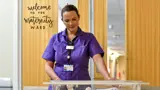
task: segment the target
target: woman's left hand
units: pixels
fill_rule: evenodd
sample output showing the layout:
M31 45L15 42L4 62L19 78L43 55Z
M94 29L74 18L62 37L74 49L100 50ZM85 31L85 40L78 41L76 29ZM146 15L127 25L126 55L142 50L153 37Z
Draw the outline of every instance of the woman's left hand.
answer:
M112 85L112 87L121 88L121 85ZM106 80L119 80L116 78L109 78Z

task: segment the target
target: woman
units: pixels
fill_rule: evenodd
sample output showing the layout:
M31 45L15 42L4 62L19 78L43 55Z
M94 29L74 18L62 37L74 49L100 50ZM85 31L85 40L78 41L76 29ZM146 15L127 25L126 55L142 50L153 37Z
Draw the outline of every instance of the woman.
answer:
M101 73L106 80L110 79L109 74L105 65L104 62L103 58L104 52L97 41L93 34L89 33L83 32L79 26L80 15L79 14L77 8L73 5L66 5L62 10L61 12L62 20L66 27L67 28L63 31L55 35L51 38L49 43L42 57L46 60L45 69L46 73L49 75L52 80L90 80L88 69L89 58L92 57L94 61L94 62L98 68L100 73ZM74 89L77 90L86 90L82 88L86 88L88 86L81 86L81 88L82 89ZM66 87L62 87L64 88L60 90L67 90ZM50 85L49 90L51 90L51 86Z

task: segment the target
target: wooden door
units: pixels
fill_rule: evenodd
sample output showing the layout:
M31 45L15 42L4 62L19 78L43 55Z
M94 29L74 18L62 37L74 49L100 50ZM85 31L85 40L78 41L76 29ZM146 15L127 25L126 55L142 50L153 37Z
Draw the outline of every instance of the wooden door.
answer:
M23 86L42 86L44 81L48 81L49 79L45 72L44 67L45 61L41 58L42 56L42 54L47 45L49 40L53 34L58 32L58 12L57 14L58 8L58 1L56 0L23 0L23 13L22 17L23 22L22 39L22 71L22 80Z

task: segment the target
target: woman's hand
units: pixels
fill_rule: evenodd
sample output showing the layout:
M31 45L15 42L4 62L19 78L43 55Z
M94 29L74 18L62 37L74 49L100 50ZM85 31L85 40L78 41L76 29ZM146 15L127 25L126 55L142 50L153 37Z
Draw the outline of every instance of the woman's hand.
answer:
M121 88L121 85L112 85L112 87ZM109 78L106 80L119 80L116 78Z
M54 89L55 88L60 88L61 85L53 85ZM58 77L57 77L53 80L62 80ZM56 89L56 90L57 90L58 89Z
M92 90L90 89L92 88L88 87L84 90Z
M116 78L112 78L110 77L106 80L118 80Z
M47 60L46 59L45 70L49 77L53 80L59 80L60 79L54 71L53 69L54 67L54 62Z
M105 80L109 80L110 78L110 76L105 64L103 59L101 55L99 54L97 54L93 56L94 63L95 63L99 71L103 76Z
M62 80L58 77L57 77L53 80Z

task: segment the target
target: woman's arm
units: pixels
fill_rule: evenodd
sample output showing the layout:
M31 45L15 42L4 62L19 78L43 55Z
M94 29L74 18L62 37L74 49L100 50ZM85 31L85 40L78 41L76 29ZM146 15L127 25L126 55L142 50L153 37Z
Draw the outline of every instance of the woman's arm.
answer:
M50 61L47 61L46 59L45 70L48 75L48 77L49 75L51 79L54 80L60 80L60 79L56 74L53 69L54 65L54 62Z
M105 64L103 59L101 55L99 54L97 54L93 56L94 63L95 63L100 73L103 75L104 79L108 80L111 79L108 71Z

